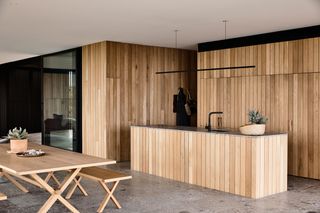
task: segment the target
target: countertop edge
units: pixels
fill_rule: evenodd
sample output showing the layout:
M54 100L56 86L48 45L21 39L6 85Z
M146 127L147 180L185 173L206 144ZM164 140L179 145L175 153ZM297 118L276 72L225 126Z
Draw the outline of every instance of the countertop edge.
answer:
M208 132L206 129L194 127L183 127L164 125L165 126L155 125L130 125L130 127L153 128L152 129L172 130L188 132L202 133L209 134L217 134L228 135L246 137L264 137L282 135L288 135L288 133L282 132L267 132L263 135L244 135L239 132L240 131L231 130L227 132L223 132L215 131Z

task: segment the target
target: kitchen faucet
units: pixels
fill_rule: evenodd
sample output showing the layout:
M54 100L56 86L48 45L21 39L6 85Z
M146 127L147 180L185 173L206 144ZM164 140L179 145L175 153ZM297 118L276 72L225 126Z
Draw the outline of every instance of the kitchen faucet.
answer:
M215 114L217 115L221 115L224 113L222 112L209 112L208 115L208 122L206 127L205 128L209 130L207 131L211 131L211 115ZM222 121L220 116L218 119L218 128L222 128Z

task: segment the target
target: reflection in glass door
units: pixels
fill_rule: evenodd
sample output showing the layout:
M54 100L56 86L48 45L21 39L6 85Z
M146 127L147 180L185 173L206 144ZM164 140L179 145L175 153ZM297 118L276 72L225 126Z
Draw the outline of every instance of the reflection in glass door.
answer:
M80 143L80 138L78 133L79 129L78 108L78 87L77 82L79 70L77 70L77 51L71 51L69 52L65 52L43 57L43 130L44 136L43 138L44 144L68 150L79 151Z

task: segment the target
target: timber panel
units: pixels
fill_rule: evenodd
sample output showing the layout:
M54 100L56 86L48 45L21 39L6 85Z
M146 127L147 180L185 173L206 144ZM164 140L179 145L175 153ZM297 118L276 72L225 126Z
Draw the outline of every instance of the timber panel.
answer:
M248 122L247 114L250 109L257 109L268 117L267 131L288 132L288 173L292 175L320 179L319 134L319 109L320 47L320 38L312 38L292 41L275 43L198 53L198 68L206 68L223 65L229 66L252 65L257 67L251 71L245 70L227 70L219 72L204 72L198 73L198 127L204 127L207 122L207 113L211 111L224 111L223 122L224 127L236 128ZM218 122L214 121L214 126Z
M237 69L211 72L213 71L199 72L198 76L201 78L223 78L227 77L260 76L268 75L287 74L307 73L320 72L319 58L320 38L309 38L311 39L306 39L257 45L227 49L218 50L198 53L198 68L203 69L215 67L227 67L255 65L257 67L253 69Z
M107 41L83 47L83 130L83 141L84 153L112 159L125 161L130 159L130 125L138 124L143 125L160 124L175 125L175 113L173 113L173 95L177 93L179 87L188 88L193 96L196 97L196 74L181 73L166 75L156 75L154 72L168 70L182 70L196 67L196 52L170 48L166 48L111 42ZM196 126L196 117L194 117L193 122Z
M253 198L259 198L287 190L287 135L283 134L270 136L250 137L246 136L184 131L132 126L131 129L131 145L133 153L131 157L131 169L179 181Z

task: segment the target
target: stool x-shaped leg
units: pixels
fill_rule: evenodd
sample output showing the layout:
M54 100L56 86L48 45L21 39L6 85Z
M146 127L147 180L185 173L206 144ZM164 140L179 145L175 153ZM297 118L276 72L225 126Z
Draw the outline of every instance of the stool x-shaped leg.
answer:
M118 208L119 208L120 210L121 206L113 194L120 181L121 180L115 181L112 187L110 189L104 181L98 181L102 186L107 193L107 195L105 196L98 209L97 212L103 212L103 211L110 199L112 200L117 207ZM67 193L66 199L70 199L76 188L78 187L85 196L87 196L88 195L81 185L80 182L82 178L83 177L79 177L77 180L75 177L74 182L75 182L73 186L69 190L68 195Z
M110 189L105 182L101 181L99 181L99 182L107 193L107 195L105 196L98 209L97 212L103 212L103 211L110 199L111 197L111 199L117 207L118 208L120 209L121 207L119 203L116 199L113 194L116 188L120 181L115 181L112 187Z
M66 196L66 199L70 199L76 188L78 187L82 193L86 196L88 196L87 192L85 190L80 183L80 182L82 179L82 178L80 175L77 179L77 177L73 179L74 183L72 187L71 187Z
M50 185L37 174L31 174L31 175L45 190L51 194L51 195L45 203L38 212L39 213L43 213L48 212L48 210L52 207L54 203L58 200L72 212L75 213L79 213L79 211L74 207L64 198L61 195L70 184L75 177L77 176L81 169L82 168L78 168L76 169L71 171L58 188L57 190L53 189Z

